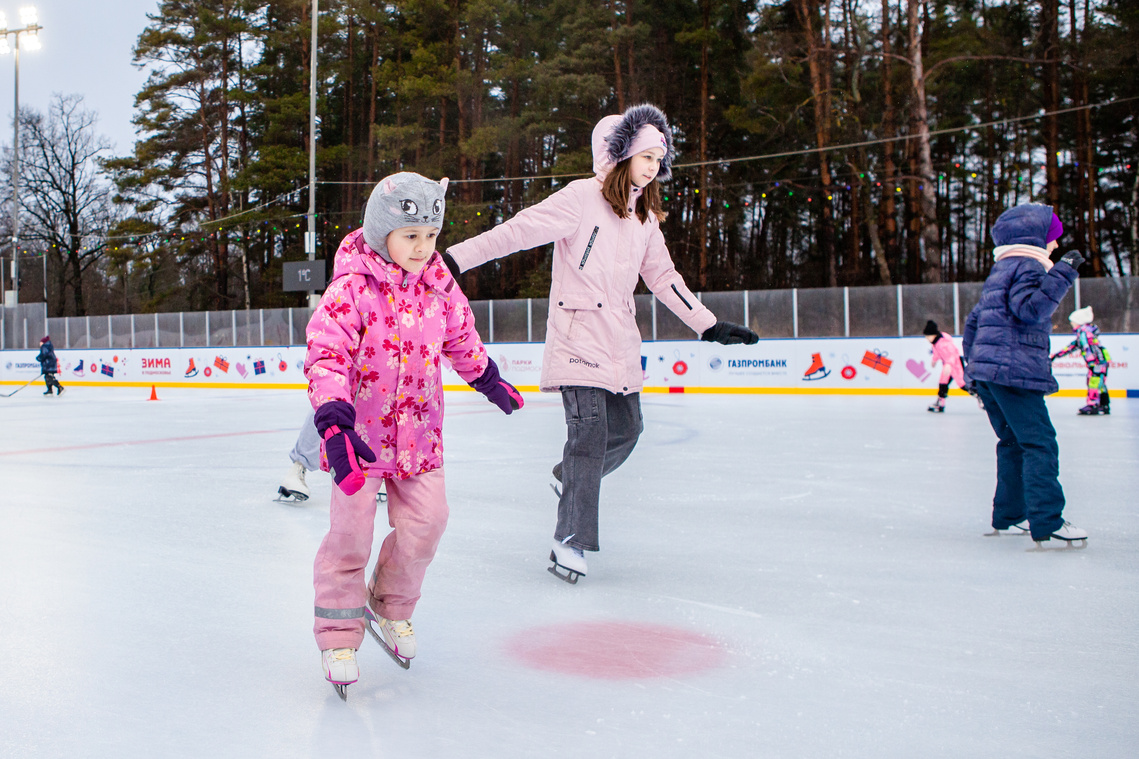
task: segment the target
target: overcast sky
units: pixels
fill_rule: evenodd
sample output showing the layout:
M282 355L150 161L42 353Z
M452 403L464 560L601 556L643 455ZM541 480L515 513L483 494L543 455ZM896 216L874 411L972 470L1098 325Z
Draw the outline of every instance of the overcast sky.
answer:
M132 66L132 49L147 22L146 14L157 9L158 0L0 0L0 8L11 27L19 26L19 9L30 4L38 10L42 48L37 51L22 50L20 58L20 107L46 111L53 94L78 94L84 97L86 107L99 115L98 132L111 140L118 155L129 153L133 144L134 131L130 121L133 111L133 99L145 80L145 74ZM0 59L0 144L10 147L12 139L14 64L10 54Z

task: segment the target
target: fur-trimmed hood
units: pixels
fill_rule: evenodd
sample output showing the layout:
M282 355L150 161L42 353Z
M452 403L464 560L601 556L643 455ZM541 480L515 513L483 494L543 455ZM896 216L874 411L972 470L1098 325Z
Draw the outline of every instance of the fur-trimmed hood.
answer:
M592 132L593 168L599 179L603 179L613 167L623 159L633 145L638 132L645 126L652 126L663 135L665 142L665 153L657 178L660 182L669 181L675 152L671 131L666 116L659 108L649 104L631 106L623 114L606 116L599 121Z

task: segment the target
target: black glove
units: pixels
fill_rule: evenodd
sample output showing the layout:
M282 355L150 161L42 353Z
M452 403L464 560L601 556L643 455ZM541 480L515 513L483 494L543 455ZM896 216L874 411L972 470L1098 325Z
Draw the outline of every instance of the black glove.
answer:
M759 336L753 331L743 326L724 321L719 321L700 336L702 341L717 342L725 345L740 344L754 344L758 342Z
M1076 270L1086 260L1078 250L1070 250L1063 255L1060 259L1060 261L1066 263Z
M443 252L441 255L443 261L454 278L458 278L461 272L457 263L449 253Z

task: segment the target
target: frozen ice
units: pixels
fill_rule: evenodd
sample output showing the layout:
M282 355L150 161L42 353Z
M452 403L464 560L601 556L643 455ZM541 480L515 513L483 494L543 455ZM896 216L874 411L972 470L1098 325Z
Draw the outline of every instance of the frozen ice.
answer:
M925 411L933 396L643 395L645 433L629 461L602 485L601 553L589 554L589 575L572 587L546 573L556 503L547 481L565 440L560 398L530 392L524 410L508 417L473 392L449 393L444 435L451 520L413 618L420 651L409 671L398 669L369 637L360 650L361 679L342 703L323 677L312 633L312 560L327 526L330 479L311 472L312 500L295 506L272 501L308 403L302 391L161 390L155 403L145 388L72 389L57 399L30 390L0 402L0 757L496 757L1120 757L1134 754L1139 736L1139 568L1137 404L1119 399L1110 417L1076 417L1082 398L1052 398L1048 402L1059 436L1067 518L1090 533L1088 548L1030 553L1027 537L986 537L995 472L994 434L971 398L953 395L943 416ZM554 668L535 666L530 646L556 633L614 647L638 666L617 672L609 650L590 657L588 643ZM651 640L622 649L621 630L666 629L699 641L689 667L666 664Z

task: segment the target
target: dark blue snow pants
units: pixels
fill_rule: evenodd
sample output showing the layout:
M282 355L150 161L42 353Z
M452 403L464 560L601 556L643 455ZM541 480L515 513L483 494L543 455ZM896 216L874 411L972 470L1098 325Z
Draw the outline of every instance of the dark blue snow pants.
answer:
M1042 540L1061 527L1065 498L1058 477L1058 446L1055 430L1050 420L1043 393L984 381L977 381L975 385L997 437L997 485L993 503L992 527L1003 530L1027 517L1033 539Z

